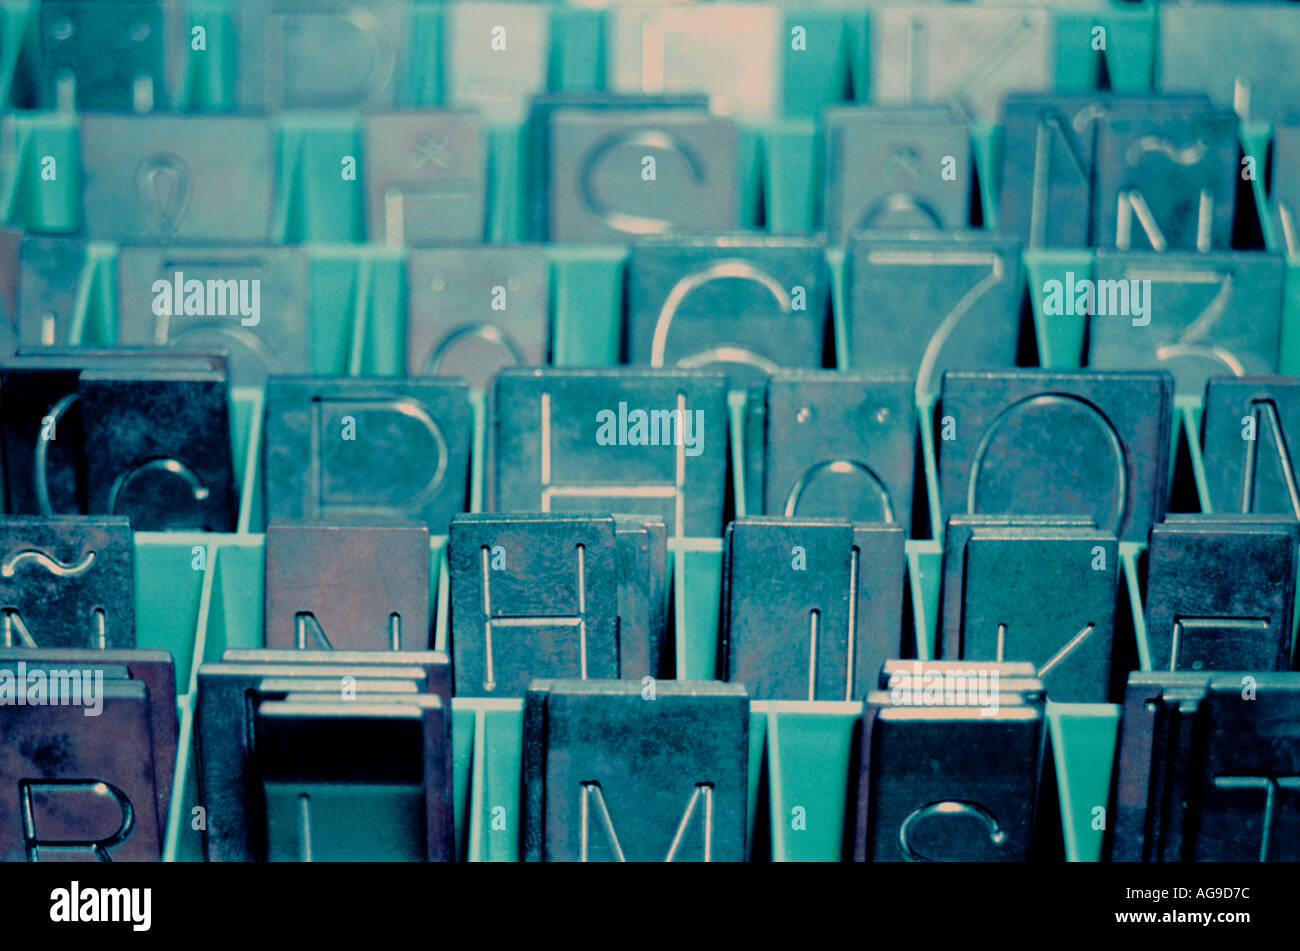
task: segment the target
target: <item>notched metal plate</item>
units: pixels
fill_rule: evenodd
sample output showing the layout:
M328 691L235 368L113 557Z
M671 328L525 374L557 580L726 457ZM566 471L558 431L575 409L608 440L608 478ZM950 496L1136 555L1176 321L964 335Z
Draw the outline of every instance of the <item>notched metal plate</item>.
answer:
M613 516L474 514L452 519L448 550L450 585L451 636L457 696L523 696L532 677L617 678L620 674L618 557Z
M126 246L118 254L118 339L121 344L223 349L228 353L232 386L263 386L268 375L310 372L311 344L308 322L309 281L306 254L299 249L280 247L217 248L154 248Z
M719 373L684 370L623 369L504 370L498 375L495 394L496 477L498 509L507 512L567 512L601 510L662 516L671 536L719 537L722 533L728 446L726 379Z
M1109 369L1163 368L1173 373L1178 394L1202 394L1208 377L1215 375L1245 376L1276 371L1279 357L1285 268L1282 257L1262 252L1176 253L1126 253L1101 250L1096 251L1093 315L1089 321L1089 365Z
M936 417L936 447L941 506L945 516L962 512L974 514L1073 514L1091 517L1099 529L1114 533L1122 541L1143 541L1151 524L1162 517L1167 507L1174 383L1168 372L1067 372L1022 370L946 373Z
M855 374L842 371L788 371L776 374L767 382L763 466L765 513L772 515L844 518L859 521L879 521L899 524L906 533L911 531L915 448L915 419L913 380L900 376Z
M272 128L268 119L232 116L126 116L87 115L80 118L80 149L83 171L84 228L90 237L121 242L264 244L270 240L274 203L274 145Z
M705 681L659 681L645 687L635 682L540 680L531 683L524 706L524 856L526 861L671 861L740 862L747 858L749 702L742 686Z
M364 119L364 175L368 240L396 247L443 242L474 242L484 240L486 221L486 150L483 130L477 115L465 112L424 110L417 112L369 114Z
M413 523L345 523L276 520L267 525L264 635L268 648L308 650L428 650L430 642L430 537L426 525Z
M757 384L781 367L821 367L825 342L830 287L823 246L813 239L729 235L649 240L632 245L628 263L628 352L630 362L654 367L717 368L727 371L733 388Z
M444 534L451 516L467 508L472 422L468 388L458 381L379 378L271 377L266 389L262 476L267 519L328 519L379 518L424 521L435 534Z
M848 305L849 364L854 370L914 374L919 398L937 395L941 373L950 368L1014 366L1023 294L1019 244L1006 235L969 232L937 237L932 233L863 232L850 239L845 298Z
M64 516L56 518L28 518L7 516L0 519L0 598L4 617L0 637L0 647L121 649L135 646L135 613L134 538L127 518Z

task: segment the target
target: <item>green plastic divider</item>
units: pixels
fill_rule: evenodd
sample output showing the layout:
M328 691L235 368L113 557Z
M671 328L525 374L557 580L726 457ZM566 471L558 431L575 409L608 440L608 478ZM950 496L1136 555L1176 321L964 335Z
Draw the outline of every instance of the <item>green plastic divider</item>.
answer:
M1058 93L1085 92L1102 87L1103 69L1113 91L1133 93L1149 91L1153 88L1157 20L1155 2L1132 3L1104 1L1095 4L1085 3L1076 8L1061 8L1053 11L1055 19L1055 86Z
M29 37L35 35L38 5L34 0L11 0L0 7L0 103L7 104L11 102L14 91L17 68L23 53L23 48Z
M765 157L766 181L766 221L768 231L774 234L810 234L816 226L816 209L822 204L818 190L820 180L817 126L815 120L795 119L775 122L761 129L761 147Z
M1120 706L1110 704L1069 704L1048 702L1047 717L1057 779L1066 859L1072 862L1094 862L1100 860L1108 817L1110 788L1120 719Z
M546 250L551 266L552 300L552 363L556 366L594 366L617 365L620 353L625 269L627 248L619 245L605 246L548 245Z
M999 127L987 122L972 119L970 126L972 153L979 185L978 197L985 227L989 230L997 230L999 221L997 199L1001 177L1001 131Z
M548 63L548 88L553 91L593 91L603 89L606 72L605 53L605 18L603 10L556 5L550 10L551 52Z
M1285 275L1282 328L1279 349L1279 372L1286 374L1300 374L1300 257L1288 256Z
M907 578L913 611L913 621L919 659L935 659L938 645L938 619L941 591L942 569L942 540L909 540L905 542L907 565Z
M489 125L485 131L488 148L486 232L487 241L497 243L512 243L524 240L527 233L526 151L528 142L526 124L501 122Z
M1043 289L1049 280L1061 281L1064 295L1069 287L1071 273L1077 281L1091 279L1095 254L1090 250L1066 249L1026 248L1022 255L1028 282L1040 365L1056 369L1073 369L1083 366L1088 324L1088 316L1080 314L1051 315L1044 313L1045 293Z
M402 101L416 108L434 107L442 103L446 86L442 54L446 32L443 4L420 1L410 4L410 50L437 51L431 55L414 56L410 58L405 88L400 97Z
M283 243L320 242L359 242L365 240L363 177L360 170L362 156L360 131L356 118L349 113L303 114L288 113L279 117L277 158L278 180L281 186L277 191L274 233ZM347 159L352 159L352 174L345 178Z
M229 0L190 0L186 8L187 18L178 109L188 112L208 112L231 111L237 108L236 93L237 76L236 71L238 42L235 12ZM199 27L203 32L197 36L194 31Z
M195 649L210 538L207 533L196 532L135 533L135 579L136 647L169 650L175 662L178 692L184 693L190 680L191 664Z
M79 231L82 225L81 170L76 116L69 114L28 112L11 116L13 140L5 145L5 152L10 156L11 168L5 170L8 185L3 208L6 223L34 232L67 233Z
M457 717L453 729L462 730L462 713L472 713L472 765L470 771L470 813L467 818L457 811L457 829L468 828L468 848L465 854L470 861L519 861L522 826L522 700L466 698L452 701ZM462 738L458 734L455 744L460 747ZM457 790L463 778L457 774Z
M852 858L846 847L846 823L857 779L849 774L855 742L859 738L863 704L844 702L830 703L752 702L751 709L765 716L768 753L772 854L775 861L812 861L833 862Z
M722 539L670 538L668 542L676 641L676 679L714 679L717 675L717 651L722 565Z
M1119 546L1122 578L1128 597L1128 602L1138 654L1139 671L1152 671L1151 655L1147 635L1139 570L1140 559L1147 546L1145 542L1132 542L1120 541Z
M851 88L853 40L846 13L840 10L809 7L787 8L781 10L782 22L777 39L782 55L781 75L782 109L785 116L817 117L824 106L844 101Z

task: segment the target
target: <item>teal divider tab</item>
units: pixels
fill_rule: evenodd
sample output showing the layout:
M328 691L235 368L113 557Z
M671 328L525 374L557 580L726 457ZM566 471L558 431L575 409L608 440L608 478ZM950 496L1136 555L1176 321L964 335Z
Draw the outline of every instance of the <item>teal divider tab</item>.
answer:
M228 0L189 0L186 8L187 22L182 42L183 58L178 109L187 112L210 112L233 111L237 108L237 72L238 39L235 6Z
M208 561L211 534L198 532L178 532L156 533L135 532L135 586L136 646L143 649L161 649L170 651L174 659L179 694L188 690L200 618L200 610Z
M1056 369L1075 369L1083 365L1088 323L1087 315L1076 313L1076 301L1071 289L1080 281L1091 280L1093 273L1094 251L1082 249L1026 248L1022 254L1034 320L1039 361L1041 366Z
M1119 551L1123 581L1128 595L1128 603L1133 625L1139 662L1139 670L1149 671L1153 668L1147 635L1139 571L1140 558L1147 547L1145 543L1120 541Z
M25 53L29 59L31 54L23 48L35 43L39 5L35 0L10 0L0 7L0 111L6 111L11 107L16 88L20 81L18 74L19 64Z
M782 25L778 37L779 47L782 51L781 100L785 116L816 118L824 106L845 101L852 90L852 52L853 40L845 11L810 7L782 8Z
M984 121L972 120L970 126L972 152L979 184L979 200L985 228L989 230L996 230L999 226L998 205L997 200L1000 187L1001 170L1002 131L999 126Z
M365 239L361 138L356 118L349 114L311 114L286 114L279 119L278 171L280 187L277 193L275 232L284 243L317 242L359 242Z
M605 10L559 5L550 10L551 47L548 65L548 88L552 91L597 91L603 89L606 71L605 56Z
M736 176L739 183L739 225L743 230L763 227L764 206L766 199L766 181L768 174L763 143L764 125L737 122L738 151Z
M547 245L545 249L550 262L552 291L552 312L551 363L556 366L613 366L618 364L621 346L624 281L627 250L626 246Z
M466 856L470 861L520 861L521 855L523 817L522 812L523 700L517 699L458 698L452 702L458 713L463 706L474 712L472 772ZM458 748L462 739L458 735L456 741Z
M1066 859L1072 862L1095 862L1100 860L1109 816L1109 795L1117 742L1121 707L1110 704L1070 704L1047 702L1047 715L1057 777Z
M1106 29L1105 63L1111 89L1115 92L1133 94L1149 92L1155 90L1155 68L1158 22L1156 0L1145 0L1135 3L1124 0L1110 0L1106 5L1102 23Z
M82 180L76 115L49 113L26 113L13 118L14 142L6 150L12 157L13 171L4 208L6 222L29 231L55 233L78 232L82 225Z
M488 149L487 178L487 214L486 237L490 243L510 243L523 241L527 233L527 204L525 151L527 147L526 122L496 122L486 128L486 141Z
M416 107L426 108L438 106L443 102L445 86L444 64L446 59L444 46L446 33L443 4L418 0L409 4L410 49L421 51L421 55L409 57L405 90L401 91L400 100Z
M716 662L721 591L722 539L669 538L671 580L676 638L676 679L717 679Z
M751 703L751 708L766 715L773 860L835 862L852 858L846 846L846 821L857 779L849 774L863 708L860 702L791 702L771 701Z
M206 816L199 806L197 768L194 737L194 716L190 697L178 701L179 723L179 739L171 797L171 805L164 835L163 862L203 862L202 831L206 823Z
M908 539L905 544L907 564L907 578L912 603L914 628L919 659L935 659L937 653L938 635L938 621L941 591L942 569L942 542L938 540L920 540Z
M1279 372L1286 374L1300 374L1300 256L1288 256L1284 284L1283 317L1280 343Z
M309 247L309 328L311 335L311 372L318 375L344 375L352 364L350 357L365 336L364 319L370 308L365 280L370 272L361 270L360 263L363 259L399 255L400 251L375 246L320 245ZM358 326L359 315L363 322Z
M815 121L806 118L772 122L760 131L766 174L765 187L767 230L774 234L810 234L816 227L815 210L820 203L818 191L818 135Z

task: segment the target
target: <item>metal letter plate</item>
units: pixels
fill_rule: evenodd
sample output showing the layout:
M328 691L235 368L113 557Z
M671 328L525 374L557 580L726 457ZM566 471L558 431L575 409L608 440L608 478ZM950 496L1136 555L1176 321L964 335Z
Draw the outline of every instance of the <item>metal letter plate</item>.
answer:
M1050 699L1055 701L1105 703L1108 697L1118 578L1118 546L1113 534L1084 528L976 527L965 548L961 659L982 660L1027 659L1033 663ZM1069 598L1052 597L1051 592L1069 591Z
M135 531L197 530L233 532L238 508L233 471L228 388L224 373L118 370L94 370L81 373L78 395L85 434L87 504L90 514L128 515Z
M1207 90L1223 108L1235 108L1244 120L1267 123L1296 117L1300 93L1300 78L1290 69L1276 69L1278 64L1295 63L1300 57L1300 20L1292 10L1281 4L1236 2L1229 4L1167 4L1158 9L1157 87L1164 90Z
M859 700L872 689L883 662L899 653L905 542L900 528L832 520L750 517L735 520L728 528L724 560L724 620L719 653L721 672L727 681L743 683L751 697L758 700Z
M876 103L954 101L974 118L995 122L998 109L1006 93L1051 89L1053 72L1052 58L1053 30L1048 11L1017 7L1002 9L972 6L960 7L938 4L931 7L888 7L871 11L871 94Z
M936 449L941 503L943 514L1070 514L1090 516L1099 529L1113 533L1122 541L1142 541L1167 508L1174 382L1166 372L1037 371L946 372L937 417ZM949 421L954 439L942 438Z
M608 12L606 60L608 67L607 85L613 91L651 94L704 92L710 97L710 112L756 121L774 118L780 109L783 38L780 34L780 12L772 6L734 3L712 3L695 6L669 6L615 7Z
M166 56L178 57L173 24L165 23L165 4L156 0L113 0L109 2L84 2L44 2L40 4L40 30L42 97L46 109L78 110L84 112L148 112L169 106L165 74Z
M85 115L80 120L80 146L84 177L83 192L85 230L90 237L120 242L265 244L270 238L274 201L274 138L270 121L264 118L199 116L131 117Z
M292 664L261 656L294 653L282 651L230 651L231 662L203 664L199 670L194 732L200 801L207 811L208 823L203 840L207 861L255 861L267 857L266 827L259 817L265 814L264 795L253 758L251 717L260 699L276 699L297 691L313 690L342 698L344 689L356 688L356 696L364 700L367 693L436 693L448 706L449 694L429 688L437 676L429 661L431 652L300 652Z
M764 461L765 513L775 515L839 518L896 523L907 533L911 530L915 451L915 418L913 382L902 376L875 376L834 371L794 371L775 374L767 384Z
M83 513L86 497L81 410L77 398L79 375L84 369L121 367L226 372L225 354L124 348L111 350L76 347L39 347L21 352L0 367L0 386L3 390L0 412L4 435L6 498L9 512L19 514Z
M1213 375L1250 375L1277 370L1281 329L1285 266L1282 257L1261 252L1181 253L1130 253L1098 250L1096 254L1096 314L1089 319L1089 365L1109 369L1165 368L1174 374L1177 394L1203 394L1207 378ZM1133 304L1135 290L1145 302L1146 314L1135 314Z
M452 520L448 552L450 583L451 638L457 696L523 696L531 678L561 675L610 679L619 676L617 547L612 516L514 515L460 515Z
M453 861L455 851L448 744L450 710L439 697L368 692L351 699L320 693L289 693L282 699L264 700L257 706L254 725L257 766L266 805L267 861Z
M1136 673L1130 674L1117 757L1113 832L1109 841L1110 861L1178 862L1183 861L1300 861L1300 821L1300 673Z
M554 138L552 118L559 112L579 111L587 116L602 111L634 113L656 110L660 114L651 125L669 121L671 117L661 114L667 111L690 110L707 115L708 99L701 94L649 96L588 91L542 93L532 99L527 123L528 155L526 174L529 203L529 236L537 241L549 238L552 182L573 176L575 192L583 186L572 173L584 165L583 154L567 148L567 142ZM620 128L630 125L642 126L631 131L630 135L646 134L645 123L626 116L619 116L613 121ZM719 179L708 194L715 195L725 182ZM729 187L734 182L734 176L724 180ZM639 155L636 160L638 176L641 168ZM733 227L731 222L719 227ZM705 156L696 156L702 162Z
M1112 115L1099 120L1095 148L1093 202L1097 245L1122 249L1208 251L1230 247L1240 169L1238 119L1229 111L1187 116Z
M161 861L164 836L158 822L148 691L144 682L104 679L98 695L102 708L98 716L86 716L86 707L62 705L28 705L6 708L0 749L0 785L7 793L0 797L0 861Z
M929 706L922 685L896 685L891 691L869 693L863 720L855 859L859 861L1026 861L1033 853L1036 808L1042 771L1046 731L1042 700L1015 693L997 694L992 665L981 678L979 664L971 663L967 678L961 678L965 705ZM936 703L944 703L945 677L925 677L938 683Z
M1146 618L1151 667L1155 670L1286 670L1290 667L1293 616L1300 527L1291 517L1240 515L1230 519L1220 517L1179 519L1152 527L1147 565Z
M133 528L125 518L64 516L53 518L6 517L0 520L0 598L4 615L0 635L0 647L121 649L134 647L136 637L134 607L135 585Z
M782 366L821 367L823 357L830 287L822 245L813 239L734 235L728 236L650 240L632 246L628 263L628 362L653 366L705 367L726 369L734 389L759 383Z
M875 106L850 108L834 107L824 111L827 144L824 216L829 241L843 245L851 231L866 229L952 230L967 227L969 221L972 165L970 135L966 122L955 111L944 108L907 108ZM954 164L955 179L944 178L944 165L950 157Z
M531 684L524 708L524 855L526 861L669 861L741 862L746 859L748 817L749 699L741 686L707 681L658 681L648 697L647 688L636 682L545 680Z
M408 66L409 3L393 0L246 0L238 6L239 71L238 84L240 108L245 111L314 108L352 109L393 108Z
M623 242L650 235L735 229L739 224L738 165L738 134L732 120L683 109L618 111L571 108L554 110L550 119L550 168L548 237L554 241L582 243ZM646 179L650 169L647 159L653 160L653 178Z
M659 677L672 674L665 670L664 657L667 628L667 529L662 519L655 516L629 516L615 515L618 569L619 677L637 679L645 676Z
M1300 495L1294 454L1300 434L1300 379L1281 377L1211 378L1206 384L1202 430L1205 485L1213 512L1235 513L1285 513L1300 518Z
M69 333L78 305L79 292L86 277L86 241L78 237L27 235L22 238L19 253L19 289L17 323L20 346L69 344Z
M542 246L419 249L410 252L407 265L408 295L406 362L408 375L460 376L475 388L487 389L501 366L537 366L546 364L549 350L549 322L550 266Z
M422 111L366 115L364 127L364 172L368 237L371 242L399 247L440 242L477 242L485 238L486 156L483 130L476 114L450 111Z
M118 257L118 341L123 344L225 349L229 354L232 386L263 386L269 374L309 373L311 369L311 343L308 322L309 286L306 255L299 249L270 247L231 249L122 247Z
M940 375L948 368L1014 366L1023 292L1019 245L1010 237L977 232L955 233L939 237L924 233L867 232L851 238L847 265L850 366L857 371L899 372L917 376L916 392L922 400L938 394Z
M430 538L426 525L410 523L339 524L278 520L267 525L266 555L265 640L269 648L368 650L428 650L430 637Z
M1059 529L1081 528L1094 530L1096 526L1091 517L1059 515L972 514L956 513L947 517L943 541L940 622L940 656L955 661L962 656L961 643L966 546L976 528L983 527L997 528L1019 526ZM1036 667L1031 666L1031 673L1036 674Z
M434 534L445 534L451 515L467 509L472 423L468 389L459 381L376 378L272 377L267 384L262 476L267 519L333 519L368 518L423 521Z
M443 44L446 101L452 105L477 110L488 122L521 120L526 114L529 96L546 90L550 41L550 11L544 6L532 3L492 2L452 2L445 6Z
M0 648L0 667L11 666L21 660L31 667L37 665L56 669L88 668L103 669L105 678L113 677L141 681L147 686L159 828L165 828L169 811L179 732L176 697L176 674L171 651L138 649L114 650L41 649L38 654L27 648Z
M704 371L627 369L502 370L496 385L496 478L498 507L505 512L564 512L602 510L662 516L671 536L719 537L722 533L728 459L728 422L725 376Z

